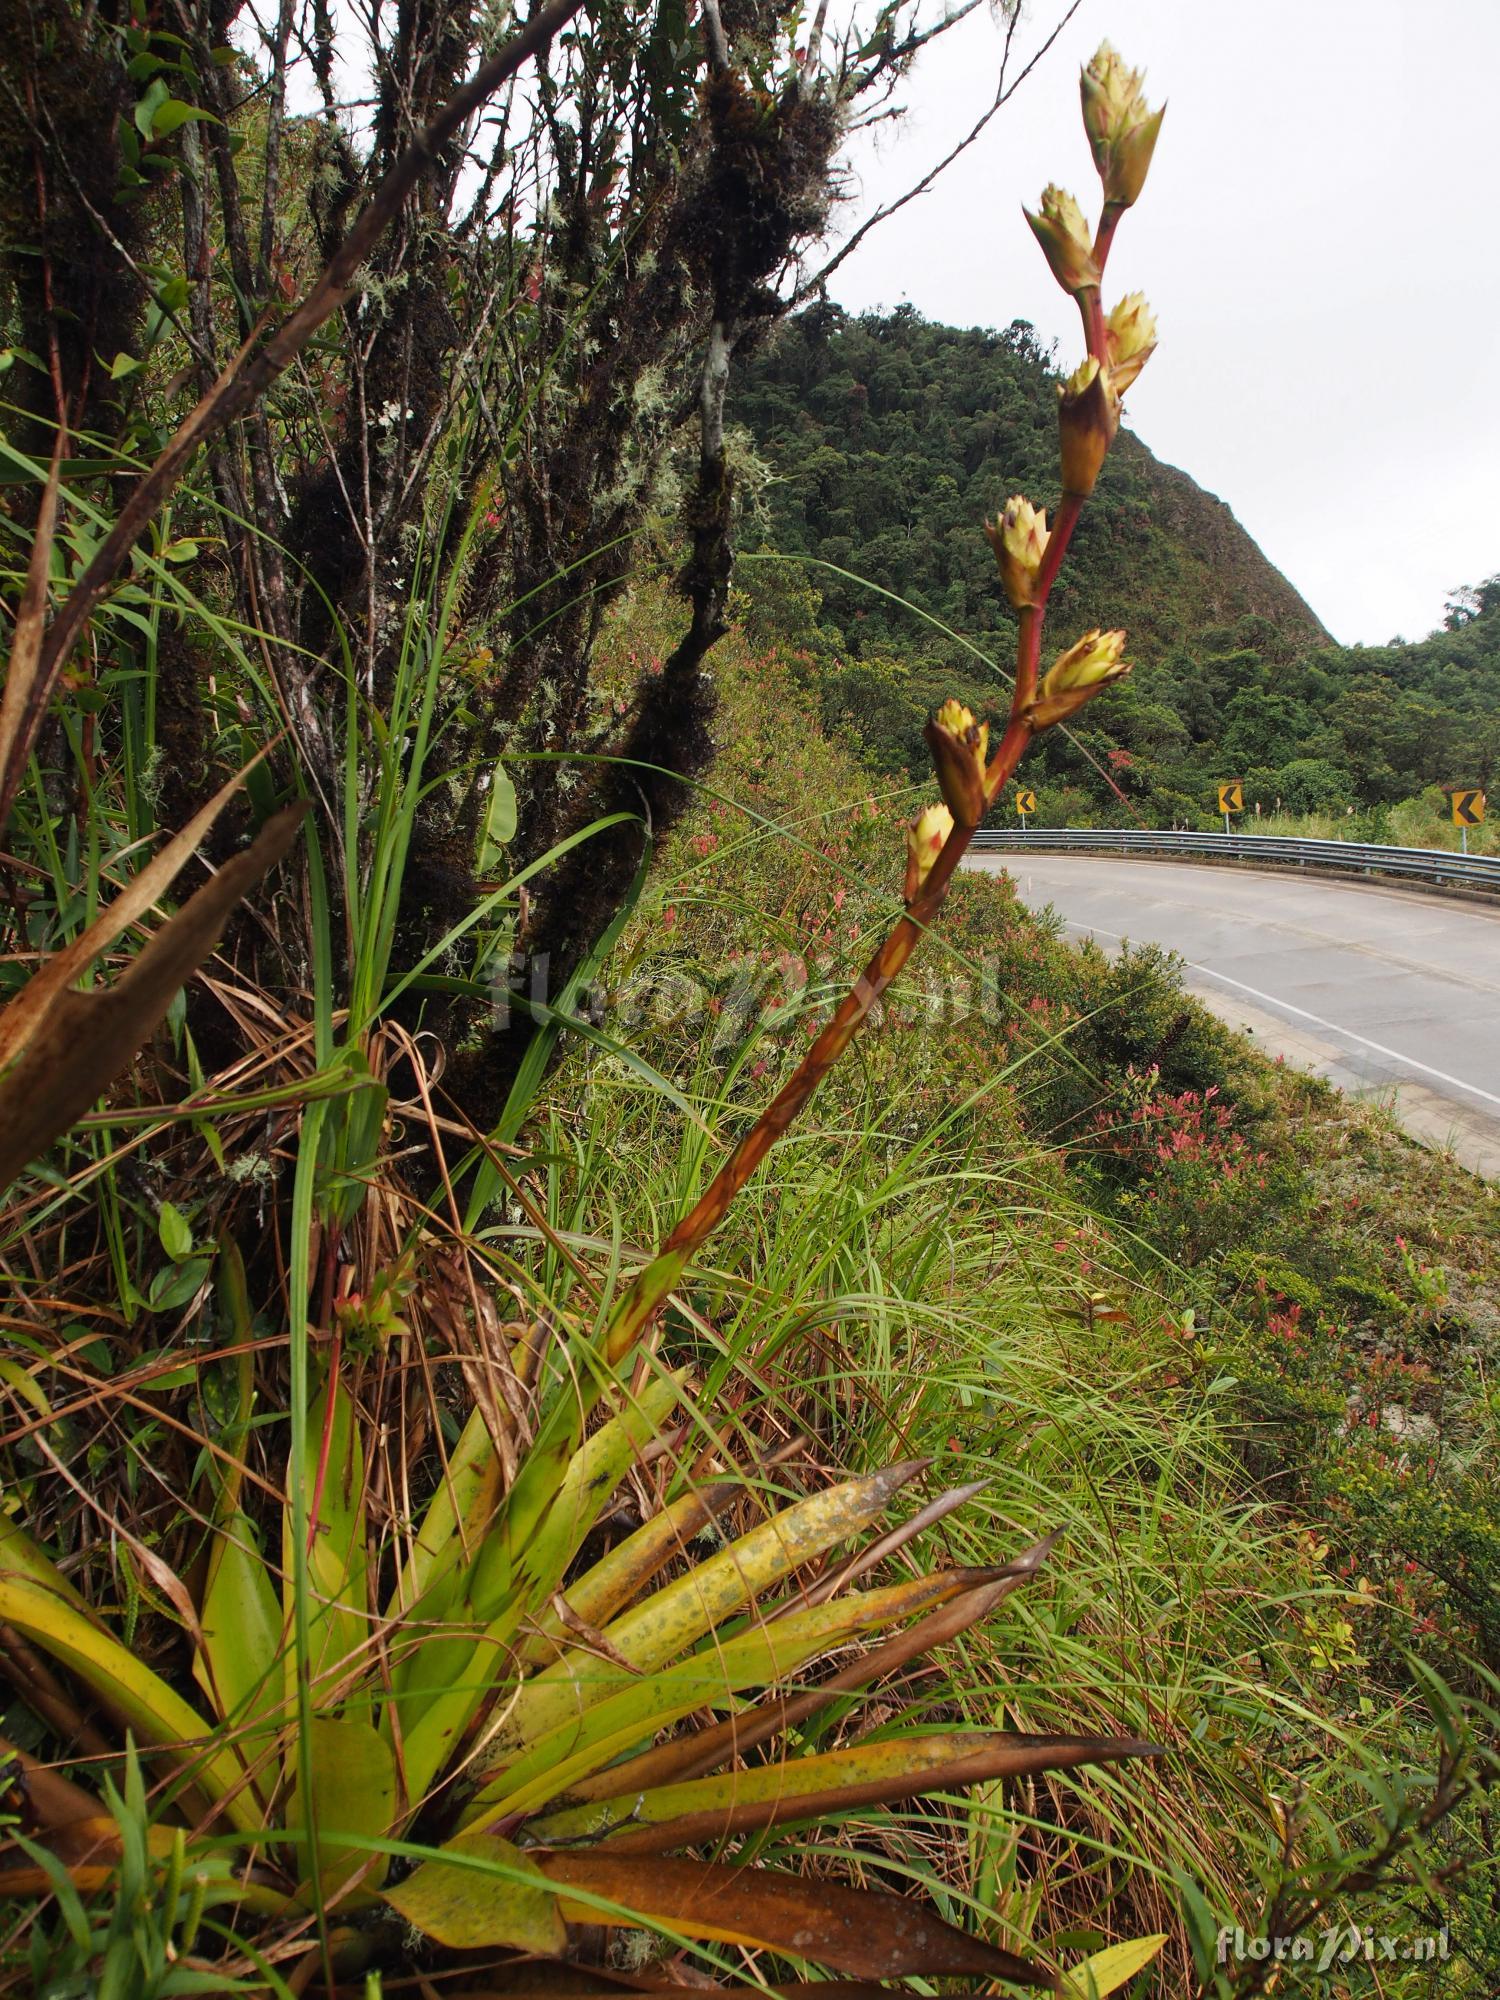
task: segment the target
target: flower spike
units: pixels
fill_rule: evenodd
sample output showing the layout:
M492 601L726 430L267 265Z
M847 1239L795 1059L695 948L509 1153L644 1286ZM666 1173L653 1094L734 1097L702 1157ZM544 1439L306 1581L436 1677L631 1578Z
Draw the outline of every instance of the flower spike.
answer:
M1104 41L1081 75L1081 93L1084 122L1107 202L1123 209L1137 201L1149 170L1165 107L1150 111L1143 94L1144 72L1130 70L1108 41Z

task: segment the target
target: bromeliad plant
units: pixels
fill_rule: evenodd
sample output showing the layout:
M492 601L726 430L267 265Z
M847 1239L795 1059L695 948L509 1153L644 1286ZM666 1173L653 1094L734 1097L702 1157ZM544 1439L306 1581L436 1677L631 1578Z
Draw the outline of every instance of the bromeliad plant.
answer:
M234 1462L217 1482L213 1547L195 1623L195 1672L208 1712L193 1707L104 1627L40 1550L14 1525L0 1538L0 1618L79 1677L148 1751L162 1779L158 1810L162 1854L188 1830L188 1862L238 1846L245 1857L232 1896L260 1918L350 1917L382 1902L443 1945L565 1954L569 1921L648 1920L684 1937L730 1938L826 1962L862 1978L952 1972L1048 1983L1016 1957L943 1924L924 1906L719 1863L661 1856L940 1788L1129 1756L1148 1746L1117 1740L930 1729L825 1744L819 1717L982 1619L1043 1562L1045 1542L1001 1569L942 1568L888 1585L851 1587L873 1564L971 1496L973 1487L944 1492L881 1542L800 1591L790 1582L871 1526L923 1465L899 1464L773 1509L706 1559L693 1544L714 1521L755 1507L755 1481L706 1452L674 1496L606 1555L577 1572L576 1555L619 1483L653 1440L679 1434L673 1415L692 1389L685 1375L660 1372L572 1451L546 1520L519 1551L507 1543L501 1459L481 1417L471 1419L382 1603L369 1565L368 1477L353 1388L332 1375L312 1406L312 1454L284 1506L279 1564L259 1550ZM25 1787L35 1835L56 1845L82 1884L96 1884L120 1858L120 1831L108 1813L74 1785ZM412 1872L390 1879L412 1835L448 1824L455 1831ZM50 1879L35 1858L0 1874L0 1891L44 1892ZM813 1662L880 1633L885 1637L825 1678L802 1685ZM242 1311L242 1279L228 1251L220 1286ZM367 1931L343 1942L338 1957L354 1961L378 1941ZM242 1419L250 1416L250 1351L241 1349ZM761 1754L798 1731L802 1755Z
M1047 1556L1045 1541L999 1569L944 1568L862 1583L976 1490L947 1490L839 1561L925 1466L904 1463L777 1503L741 1435L695 1407L693 1377L660 1357L662 1312L751 1175L804 1107L934 922L972 836L1039 731L1065 719L1126 673L1122 634L1092 632L1040 671L1047 598L1119 422L1121 396L1155 346L1154 323L1138 296L1104 315L1101 282L1119 218L1139 195L1160 119L1107 44L1083 74L1084 117L1105 188L1103 218L1091 236L1072 198L1049 188L1030 224L1082 315L1087 357L1060 392L1062 499L1053 522L1018 496L987 529L1019 627L1013 702L992 753L989 724L950 700L927 728L941 797L910 828L903 912L790 1079L593 1331L548 1314L488 1348L484 1394L420 1508L394 1493L364 1392L390 1349L409 1342L400 1275L365 1273L363 1295L334 1282L341 1257L350 1273L386 1101L367 1064L345 1094L308 1103L301 1119L288 1242L290 1433L273 1548L263 1548L246 1489L265 1425L255 1406L257 1330L239 1253L227 1239L218 1252L217 1303L232 1375L231 1418L205 1456L206 1560L195 1592L151 1559L192 1645L197 1701L146 1666L13 1520L0 1516L0 1622L87 1688L157 1775L155 1836L177 1876L213 1856L215 1908L236 1904L223 1934L242 1943L279 1923L278 1953L317 1944L329 1983L381 1954L383 1910L447 1946L566 1956L578 1926L633 1921L680 1940L727 1941L870 1980L957 1975L1053 1986L1056 1977L944 1922L924 1903L760 1867L755 1837L774 1827L814 1825L921 1793L1153 1753L1142 1742L930 1726L848 1733L852 1692L899 1685L909 1666L992 1612ZM125 1853L120 1817L83 1788L22 1767L16 1780L29 1850L0 1874L0 1889L19 1895L111 1877ZM596 1531L647 1460L656 1466L641 1524L601 1556ZM1145 1962L1135 1948L1090 1975L1096 1993ZM471 1222L495 1183L490 1166L470 1189ZM419 1263L437 1238L432 1228L407 1240ZM706 1555L700 1537L734 1534Z

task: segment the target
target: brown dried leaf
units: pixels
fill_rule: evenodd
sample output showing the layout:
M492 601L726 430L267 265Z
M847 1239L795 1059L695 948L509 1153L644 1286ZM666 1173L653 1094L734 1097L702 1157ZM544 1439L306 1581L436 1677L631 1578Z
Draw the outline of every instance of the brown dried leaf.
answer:
M21 780L40 708L45 702L41 658L45 627L48 580L57 519L61 464L67 436L60 426L38 513L25 585L18 607L0 710L0 826L4 821Z
M231 794L232 784L205 807L73 946L48 961L0 1018L0 1064L9 1065L0 1079L0 1190L94 1104L153 1032L179 989L214 949L230 910L291 847L306 808L295 804L272 817L249 847L232 858L148 941L130 967L112 986L88 992L71 991L71 982L162 893Z
M563 1916L581 1924L620 1923L643 1917L683 1935L781 1952L871 1981L916 1974L927 1977L973 1975L1054 1990L1054 1978L1021 1959L943 1921L928 1902L763 1870L689 1860L623 1860L601 1854L554 1853L537 1859L543 1875L560 1887L602 1899L627 1914L613 1915L591 1903L563 1896Z

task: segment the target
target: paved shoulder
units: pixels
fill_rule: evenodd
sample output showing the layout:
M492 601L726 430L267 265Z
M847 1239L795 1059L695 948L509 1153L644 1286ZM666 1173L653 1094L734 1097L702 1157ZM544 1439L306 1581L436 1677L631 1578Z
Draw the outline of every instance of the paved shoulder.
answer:
M1372 884L1233 868L1088 854L972 856L975 869L1012 873L1022 899L1035 909L1051 904L1074 935L1093 935L1109 949L1125 941L1158 943L1183 957L1187 985L1225 1020L1252 1033L1263 1048L1356 1092L1388 1099L1414 1137L1453 1150L1471 1169L1500 1178L1500 911Z

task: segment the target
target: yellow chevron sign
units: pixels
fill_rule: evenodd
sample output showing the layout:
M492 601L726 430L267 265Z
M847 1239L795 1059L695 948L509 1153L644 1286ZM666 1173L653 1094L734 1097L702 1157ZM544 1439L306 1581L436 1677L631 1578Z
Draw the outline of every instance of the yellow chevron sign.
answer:
M1034 791L1028 790L1018 790L1015 796L1015 810L1024 817L1036 813L1036 796Z
M1483 823L1485 816L1486 794L1480 789L1454 789L1450 795L1451 799L1452 822L1459 827L1476 826Z
M1221 814L1243 811L1243 784L1239 779L1220 784L1218 788L1218 805Z

